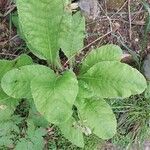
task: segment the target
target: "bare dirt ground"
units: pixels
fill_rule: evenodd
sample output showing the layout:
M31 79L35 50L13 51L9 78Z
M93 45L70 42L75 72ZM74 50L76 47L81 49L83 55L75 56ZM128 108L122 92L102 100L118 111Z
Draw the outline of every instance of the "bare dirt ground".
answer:
M150 34L145 34L145 30L146 20L147 13L142 3L138 0L99 0L100 13L98 17L93 21L89 20L87 23L87 31L86 44L91 46L98 47L106 43L113 43L119 45L126 53L130 53L130 51L133 51L141 55L142 58L148 53L150 52ZM147 36L147 40L146 44L143 49L142 46L143 40L145 36Z
M9 0L0 0L0 58L3 58L10 59L14 58L20 54L20 53L24 52L25 48L26 48L24 43L19 37L17 34L16 28L12 25L12 19L11 21L12 13L15 9L16 11L16 7L14 3Z

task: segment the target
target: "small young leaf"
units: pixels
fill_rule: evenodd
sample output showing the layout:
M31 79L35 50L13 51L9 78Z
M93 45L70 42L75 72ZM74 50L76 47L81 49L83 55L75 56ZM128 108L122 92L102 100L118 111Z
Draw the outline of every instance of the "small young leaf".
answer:
M61 76L57 76L53 77L50 73L44 74L43 75L36 78L31 82L31 89L33 97L37 110L50 122L56 124L62 123L63 122L70 118L72 114L72 107L76 98L78 91L78 83L75 74L71 71L67 71Z
M16 134L19 134L19 129L17 125L13 121L9 119L8 121L4 120L6 121L0 121L0 149L3 149L3 146L8 147L13 147L13 146L14 141L12 140L16 138Z
M70 119L63 123L59 125L59 127L61 131L65 138L66 138L71 142L76 145L76 146L84 148L82 147L84 147L84 143L83 134L80 129L78 129L75 125L76 121L72 118L70 118Z
M11 18L14 25L17 29L17 33L21 39L25 40L25 38L19 24L19 20L17 11L16 11L13 13L12 14Z
M44 140L43 136L46 135L46 130L43 128L39 128L37 129L33 132L32 133L28 133L28 138L31 139L32 143L33 143L34 147L33 149L37 150L38 148L40 150L44 148Z
M116 128L117 124L115 116L111 108L103 99L99 99L99 100L92 98L88 99L84 99L80 98L82 99L78 99L76 105L78 109L79 113L79 115L84 125L90 128L94 134L103 139L109 139L113 137L116 132Z
M122 52L121 48L119 46L111 44L106 44L108 45L101 46L101 47L91 51L88 55L83 61L80 72L80 74L82 74L86 72L94 65L99 62L104 61L119 61L121 60Z
M22 66L29 65L33 64L32 58L29 56L25 54L21 54L23 55L20 55L17 59L13 60L14 65L13 68L17 68Z
M23 138L21 138L19 142L17 144L15 148L15 150L22 150L20 149L25 150L33 150L33 145L35 145L31 142L33 141L28 141L27 139Z
M55 75L53 71L47 67L40 65L26 65L28 66L19 67L21 68L11 70L4 75L1 81L1 86L5 93L11 97L18 98L32 98L30 87L30 83L33 78L39 76L39 77L44 74L51 74L51 77Z
M0 149L3 150L5 146L6 147L8 148L9 147L13 147L13 140L10 138L12 138L11 135L5 135L7 136L0 137Z
M150 81L147 82L147 87L145 91L144 95L146 99L150 99Z
M124 97L122 98L128 97L135 94L139 94L143 92L147 86L146 81L143 75L135 69L126 64L121 63L117 61L104 61L96 64L91 68L85 74L80 76L79 79L79 83L81 79L82 83L84 83L85 81L87 89L83 87L85 86L81 86L85 89L82 89L83 92L86 90L93 93L90 93L90 95L97 96L103 98L107 98ZM84 95L84 94L85 93L81 94Z
M32 101L31 107L29 113L29 117L28 118L32 120L36 128L37 127L42 127L47 128L49 124L49 122L44 118L45 117L41 115L37 110L35 106L34 101Z
M44 140L43 136L47 133L46 132L43 128L39 128L37 129L36 129L32 131L29 132L31 133L28 133L26 138L21 138L19 142L17 144L15 150L21 150L19 149L26 150L42 150L44 147Z

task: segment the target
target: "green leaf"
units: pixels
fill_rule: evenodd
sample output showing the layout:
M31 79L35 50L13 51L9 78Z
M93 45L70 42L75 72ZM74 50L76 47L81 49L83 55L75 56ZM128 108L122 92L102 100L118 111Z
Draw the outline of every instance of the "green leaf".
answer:
M28 141L27 139L23 138L21 138L19 142L17 144L15 148L15 150L21 150L19 149L26 150L33 150L34 143L33 145L32 141Z
M113 137L116 132L116 128L117 124L115 116L110 106L102 99L96 99L93 98L89 99L78 99L76 105L77 103L78 112L79 110L79 115L84 125L91 129L94 134L103 139L109 139Z
M11 18L12 21L14 25L18 30L19 28L19 26L18 15L17 11L16 11L12 13Z
M28 118L33 121L34 125L37 127L42 127L47 128L49 124L49 123L37 110L35 106L34 101L33 101L30 107L29 116Z
M39 149L40 150L44 148L44 140L43 136L46 135L46 130L42 128L37 128L37 129L31 132L31 130L29 134L28 132L28 138L32 141L33 145L33 149L38 150Z
M40 77L41 75L50 73L50 74L54 76L54 72L49 68L41 65L28 65L15 69L11 70L4 75L1 81L1 86L5 93L11 97L18 98L32 98L30 87L30 83L32 79L37 77L38 76Z
M11 119L11 115L15 112L11 109L6 105L4 105L0 104L0 122L10 120Z
M5 148L3 147L12 148L13 146L13 140L12 140L10 135L5 135L7 136L0 137L0 148L3 149Z
M144 58L143 62L142 69L144 75L149 82L150 80L150 54L149 54Z
M25 54L20 55L17 59L16 58L13 62L14 64L13 68L17 68L22 66L29 65L33 64L32 58L29 56Z
M45 74L44 75L34 79L31 83L31 89L33 97L37 110L50 122L56 124L62 123L63 122L70 118L72 114L72 105L73 105L77 95L78 91L78 83L75 74L71 71L67 71L61 76L53 76L49 73Z
M17 29L17 33L20 37L21 39L25 40L25 38L19 24L19 20L17 11L16 11L13 13L12 14L11 18L14 25Z
M83 60L80 72L82 74L86 72L94 65L99 62L104 61L120 61L122 56L122 51L120 47L116 45L111 44L107 44L107 45L102 46L99 48L92 50L84 60Z
M73 118L70 118L70 119L63 123L59 125L59 127L61 131L65 138L66 138L71 142L76 145L76 146L84 148L82 147L84 147L84 143L83 134L80 129L75 126L76 122Z
M19 129L17 125L11 120L7 121L4 121L0 122L0 137L6 135L10 134L12 131L17 132L19 132Z
M59 0L51 1L47 0L43 1L39 0L18 0L17 3L18 12L19 16L20 23L24 34L27 41L32 47L33 52L36 52L47 59L48 60L53 64L55 64L59 49L60 48L58 42L59 35L61 22L62 21L62 17L64 13L63 2Z
M21 55L17 58L14 60L0 60L0 81L1 79L5 73L6 73L10 70L14 68L15 68L25 65L31 64L33 63L31 58L27 55L23 54ZM1 87L0 85L0 104L9 106L14 109L17 104L18 106L18 103L19 101L10 97L4 93L4 92Z
M9 109L15 110L16 106L18 105L20 100L12 98L13 97L10 97L6 94L4 92L0 86L0 106L3 105L9 106Z
M19 134L19 129L17 125L13 121L9 119L9 121L0 121L0 148L4 146L7 147L13 147L13 143L15 142L12 140L16 138L16 134Z
M62 49L68 58L69 58L74 55L84 46L83 44L83 40L85 36L84 34L85 30L85 21L84 19L79 12L73 15L67 14L63 17L62 25L61 26L62 30L60 32L60 41L59 39L61 49Z
M18 139L20 140L17 144L15 150L21 150L19 149L28 150L40 150L44 149L44 140L43 136L46 135L46 130L42 128L36 128L38 129L32 128L34 129L29 130L30 126L28 123L28 127L27 136L24 138Z
M0 70L0 81L2 77L6 72L7 72L12 69L15 68L26 65L32 64L33 63L31 57L27 56L29 55L23 54L21 55L15 59L13 60L2 60L4 59L0 60L0 67L1 65Z
M147 82L147 87L145 91L144 96L146 99L150 99L150 81Z
M83 93L85 90L87 94L87 91L89 91L90 95L97 96L103 98L109 98L124 97L122 98L128 97L134 94L138 94L142 93L145 89L147 85L146 86L146 81L143 75L137 70L133 68L126 64L121 63L116 61L104 61L96 64L91 68L83 75L79 76L79 85L81 80L82 84L85 83L85 86L82 86L83 90L82 88ZM81 94L84 95L84 94L85 93Z
M13 68L14 64L12 61L6 60L0 60L0 66L1 64L0 71L0 81L1 79L5 73Z
M79 88L78 97L86 98L90 98L94 96L93 94L94 94L92 90L89 86L88 83L84 82L83 80L79 80L78 82Z
M146 17L146 23L144 31L144 36L142 40L142 46L143 52L145 50L148 42L148 34L150 31L150 4L144 0L142 0L142 3L145 9L148 13Z

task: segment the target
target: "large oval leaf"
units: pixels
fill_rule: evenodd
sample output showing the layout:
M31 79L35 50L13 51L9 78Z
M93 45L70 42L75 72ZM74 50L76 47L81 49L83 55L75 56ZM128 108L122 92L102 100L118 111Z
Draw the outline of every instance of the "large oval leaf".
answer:
M71 142L76 145L76 146L81 147L83 148L84 146L84 142L83 135L82 131L78 128L77 128L75 124L76 124L76 121L72 118L70 118L70 119L63 123L59 125L59 127L61 131L65 138L66 138Z
M84 60L83 60L80 72L80 74L82 74L86 72L94 65L99 62L104 61L119 61L121 60L122 52L121 48L119 46L111 44L107 44L107 45L102 46L99 48L92 50Z
M30 87L30 83L32 79L38 77L36 76L40 76L44 74L51 74L51 78L56 75L54 73L50 68L40 65L28 65L15 69L11 70L4 75L2 79L1 84L2 88L6 94L12 97L17 98L32 98Z
M82 86L82 89L83 93L86 89L86 94L88 90L90 94L90 95L97 96L103 98L107 98L124 97L128 97L134 94L138 94L142 93L145 89L147 85L146 86L146 81L144 77L140 72L126 64L121 63L116 61L104 61L96 64L91 68L85 74L80 76L79 79L79 83L81 80L82 84L85 82L86 86ZM84 95L84 94L85 93L81 94Z
M116 132L116 128L117 124L115 116L111 108L103 99L97 100L93 99L95 98L91 98L89 99L78 99L76 104L81 118L84 125L91 129L94 134L103 139L109 139L113 137Z
M75 74L71 71L67 71L61 76L56 76L52 78L51 74L45 74L34 79L31 83L31 89L34 101L38 111L50 122L56 124L62 123L63 122L70 118L72 114L72 107L76 98L78 91L78 83Z
M57 0L43 0L45 1L39 0L17 0L17 5L20 23L24 34L27 41L32 48L33 52L37 51L37 53L43 56L52 63L55 63L57 55L58 55L59 48L58 41L59 36L60 26L62 19L63 13L64 15L63 1Z

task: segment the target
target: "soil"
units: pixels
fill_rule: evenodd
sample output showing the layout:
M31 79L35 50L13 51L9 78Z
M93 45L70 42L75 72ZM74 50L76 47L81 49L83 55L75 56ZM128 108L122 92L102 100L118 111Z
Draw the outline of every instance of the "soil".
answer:
M143 50L141 45L143 41L142 41L144 36L148 36L148 42L146 46L145 47L144 52L150 52L150 36L144 34L144 30L146 22L145 22L147 14L143 6L139 1L135 0L131 1L119 0L108 0L104 1L100 0L99 2L99 6L101 10L99 16L95 19L97 20L88 20L87 25L87 31L86 44L89 44L95 40L100 37L103 37L101 38L91 46L98 47L107 43L113 43L118 45L122 47L123 50L128 51L128 48L137 53L139 53ZM109 33L110 31L110 34L106 34Z

